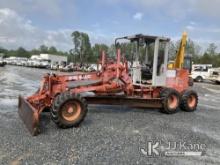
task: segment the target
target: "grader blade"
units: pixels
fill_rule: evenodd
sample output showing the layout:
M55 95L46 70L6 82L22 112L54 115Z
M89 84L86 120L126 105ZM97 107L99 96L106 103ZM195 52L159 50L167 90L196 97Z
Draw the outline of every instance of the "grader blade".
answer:
M18 108L18 112L20 117L23 121L26 126L31 134L34 136L35 136L40 133L39 124L39 116L38 112L26 99L21 96L19 96Z

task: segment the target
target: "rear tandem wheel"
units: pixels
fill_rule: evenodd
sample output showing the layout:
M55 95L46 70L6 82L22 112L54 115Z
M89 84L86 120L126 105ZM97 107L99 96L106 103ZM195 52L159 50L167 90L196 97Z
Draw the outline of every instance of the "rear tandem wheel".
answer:
M188 112L192 112L196 110L198 102L198 96L196 92L192 90L185 90L182 95L181 99L181 103L180 105L181 109Z

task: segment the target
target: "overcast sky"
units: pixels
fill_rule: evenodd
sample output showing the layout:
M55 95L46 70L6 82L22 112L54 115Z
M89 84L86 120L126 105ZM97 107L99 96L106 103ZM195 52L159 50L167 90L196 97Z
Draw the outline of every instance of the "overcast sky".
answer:
M179 39L184 30L188 32L190 38L205 47L208 43L215 42L220 48L220 0L137 0L0 0L0 46L7 48L14 49L21 46L27 49L37 48L42 44L49 46L53 45L62 50L68 51L72 46L72 42L70 36L71 32L77 30L86 32L89 34L92 44L97 43L104 43L109 44L113 43L113 39L118 36L129 35L137 33L150 34L170 37L174 40Z

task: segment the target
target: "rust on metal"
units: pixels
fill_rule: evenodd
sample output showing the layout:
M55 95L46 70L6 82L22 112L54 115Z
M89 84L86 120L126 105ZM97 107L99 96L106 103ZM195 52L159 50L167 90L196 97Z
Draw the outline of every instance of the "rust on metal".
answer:
M27 101L21 96L19 96L18 112L20 117L29 131L33 136L35 136L40 133L39 124L39 115L38 110L36 110L33 106L32 108L31 104Z

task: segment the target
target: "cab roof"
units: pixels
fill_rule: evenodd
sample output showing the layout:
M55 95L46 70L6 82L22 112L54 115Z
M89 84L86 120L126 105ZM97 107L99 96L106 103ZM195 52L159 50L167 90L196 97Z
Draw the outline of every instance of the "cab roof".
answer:
M127 36L118 38L115 40L122 39L127 39L131 41L131 42L134 41L138 41L139 39L143 39L145 41L149 42L153 42L158 38L163 41L170 41L170 38L163 37L157 36L148 35L138 34L134 34L136 35Z

